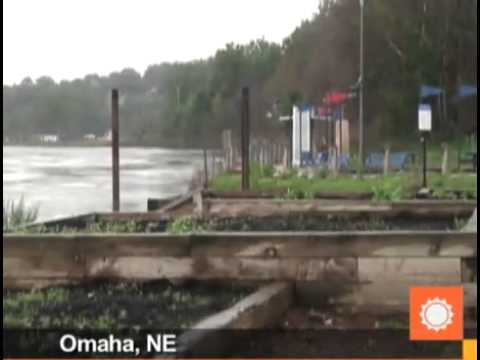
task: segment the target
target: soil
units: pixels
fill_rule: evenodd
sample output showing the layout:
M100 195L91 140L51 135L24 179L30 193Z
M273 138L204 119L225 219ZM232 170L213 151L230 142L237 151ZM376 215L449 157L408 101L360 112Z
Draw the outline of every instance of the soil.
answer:
M404 230L417 231L447 231L460 230L458 226L468 223L469 218L424 218L420 219L416 218L403 217L396 219L387 219L380 216L359 215L354 218L339 215L325 216L302 214L293 214L286 216L273 216L260 218L247 216L201 219L192 218L178 229L177 221L122 221L110 222L106 221L94 223L69 221L47 223L43 226L33 227L27 231L30 233L155 233L172 232L176 233L206 231L400 231ZM179 218L180 222L184 223L184 218Z
M409 340L409 322L408 315L386 316L347 312L329 309L290 308L279 327L275 330L253 333L241 341L237 341L233 356L247 358L255 357L274 358L372 358L427 358L448 359L461 357L461 346L457 343L450 342L428 343L413 342Z
M178 287L164 281L143 284L109 283L101 283L72 287L59 287L35 291L4 291L3 305L4 309L4 327L9 328L46 329L77 329L81 330L144 329L185 329L203 318L228 308L248 294L250 290L246 288L220 287L211 285L189 284Z
M455 219L450 220L439 220L433 219L429 221L419 221L414 219L408 220L389 220L380 218L376 219L365 218L351 219L339 216L332 216L326 217L306 215L292 215L285 217L269 217L260 219L247 217L214 219L206 221L202 226L211 231L392 231L401 230L424 231L432 230L445 231L454 230L456 225Z

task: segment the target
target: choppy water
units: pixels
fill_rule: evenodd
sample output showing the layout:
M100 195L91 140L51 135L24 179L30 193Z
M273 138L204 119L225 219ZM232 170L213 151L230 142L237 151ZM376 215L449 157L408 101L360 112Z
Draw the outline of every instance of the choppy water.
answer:
M109 148L33 147L8 147L3 147L3 199L16 200L23 196L26 203L38 205L41 219L47 219L96 211L111 211L111 153ZM148 197L166 197L182 193L187 190L194 170L201 167L202 161L201 152L197 151L160 149L156 148L124 148L120 150L121 181L121 211L145 211Z

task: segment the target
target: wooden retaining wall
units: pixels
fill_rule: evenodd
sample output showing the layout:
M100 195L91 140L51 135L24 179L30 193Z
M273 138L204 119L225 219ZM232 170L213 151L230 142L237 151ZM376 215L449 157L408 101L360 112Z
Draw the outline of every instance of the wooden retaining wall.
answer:
M286 216L286 215L302 213L312 215L329 215L356 216L370 215L385 219L411 218L418 219L442 219L460 217L466 218L471 216L477 206L476 201L434 201L416 200L392 202L373 202L369 200L341 200L325 199L289 200L278 198L252 198L247 195L245 198L239 197L220 197L204 191L189 194L161 208L158 212L174 217L189 215L195 215L219 217L251 216L258 217Z
M454 232L428 232L296 233L281 232L277 233L209 233L194 235L143 234L61 235L3 235L4 260L3 271L4 288L26 288L103 279L134 280L179 279L249 281L296 281L299 296L306 302L337 304L371 307L383 305L404 308L408 305L408 288L414 285L465 285L467 301L470 306L476 306L476 260L477 248L476 233Z

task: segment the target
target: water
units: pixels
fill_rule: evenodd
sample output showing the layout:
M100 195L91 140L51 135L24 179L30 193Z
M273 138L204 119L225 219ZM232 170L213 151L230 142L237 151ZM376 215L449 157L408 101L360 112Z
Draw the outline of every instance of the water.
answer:
M40 219L49 219L91 212L110 211L112 202L111 187L111 153L108 147L86 148L56 147L7 147L3 146L3 198L10 200L18 200L23 196L27 204L38 206ZM201 168L202 156L200 151L188 150L174 150L155 148L122 148L120 152L120 181L121 211L146 211L148 198L162 198L186 192L195 170Z

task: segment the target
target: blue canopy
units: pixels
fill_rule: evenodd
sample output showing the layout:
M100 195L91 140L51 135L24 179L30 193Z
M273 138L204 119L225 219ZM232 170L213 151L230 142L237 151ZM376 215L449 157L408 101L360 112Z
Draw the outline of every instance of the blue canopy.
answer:
M477 87L475 86L468 85L464 85L459 88L457 95L458 98L474 97L477 96Z
M422 100L428 98L433 97L437 97L441 96L444 92L441 88L424 85L422 85L420 91L420 97Z

